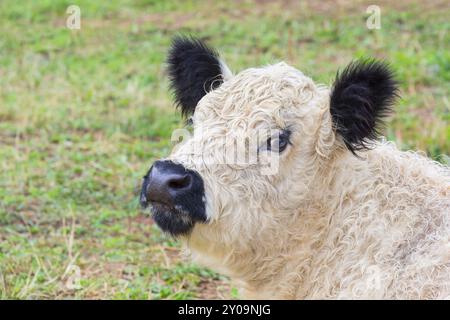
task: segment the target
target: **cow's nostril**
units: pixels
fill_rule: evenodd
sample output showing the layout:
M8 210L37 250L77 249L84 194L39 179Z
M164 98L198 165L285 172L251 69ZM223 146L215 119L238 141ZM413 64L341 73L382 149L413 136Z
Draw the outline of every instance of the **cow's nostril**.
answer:
M191 170L186 169L181 165L168 161L158 161L155 162L144 180L141 196L141 203L145 206L146 203L161 203L173 207L178 204L190 205L190 197L194 197L198 193L203 193L203 183L198 174Z
M191 182L191 179L189 175L185 175L183 176L169 179L168 183L168 187L171 189L182 189L190 186Z

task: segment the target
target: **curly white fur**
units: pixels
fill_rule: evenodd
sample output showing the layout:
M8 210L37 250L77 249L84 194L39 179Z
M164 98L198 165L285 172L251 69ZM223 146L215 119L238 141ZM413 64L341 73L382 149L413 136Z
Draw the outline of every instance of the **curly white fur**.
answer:
M360 159L351 154L333 129L329 108L329 88L317 85L297 70L283 63L262 68L246 70L234 76L229 75L222 85L205 96L199 103L193 118L195 135L171 154L170 159L199 172L205 181L207 208L209 223L196 225L192 233L183 240L196 260L229 276L243 287L245 298L286 298L290 299L343 298L364 298L427 299L450 298L450 169L417 153L399 151L393 143L375 142L371 150L359 153ZM271 129L290 127L292 144L281 156L278 175L262 175L257 165L240 167L221 164L219 158L223 153L223 137L232 134L238 137L247 137L260 128ZM193 150L195 143L202 143L201 155Z

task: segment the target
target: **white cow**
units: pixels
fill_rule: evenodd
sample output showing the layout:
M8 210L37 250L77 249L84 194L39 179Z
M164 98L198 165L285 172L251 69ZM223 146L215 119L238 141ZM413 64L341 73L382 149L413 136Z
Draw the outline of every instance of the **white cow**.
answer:
M450 169L414 152L402 152L392 143L378 141L378 130L397 95L397 85L387 65L373 60L354 62L338 75L332 88L318 85L299 71L284 63L249 69L233 75L213 50L197 39L180 37L175 39L169 55L169 73L176 100L183 114L192 118L193 135L176 148L168 158L154 163L144 180L141 197L142 204L151 206L154 219L163 230L182 239L194 259L229 276L242 286L246 298L316 299L320 298L431 299L450 298ZM258 161L246 164L230 164L222 159L229 141L247 141L263 130L271 133L256 149ZM275 155L278 160L276 174L263 174L261 163Z

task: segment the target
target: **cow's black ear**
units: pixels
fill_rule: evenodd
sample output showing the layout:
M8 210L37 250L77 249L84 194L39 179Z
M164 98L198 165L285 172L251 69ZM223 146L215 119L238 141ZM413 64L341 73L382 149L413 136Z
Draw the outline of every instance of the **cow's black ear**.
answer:
M386 63L373 60L361 60L349 64L342 72L337 74L335 82L332 89L330 101L330 110L335 128L337 133L341 135L348 148L354 155L356 151L368 148L368 143L378 137L379 131L383 124L383 119L393 111L391 107L398 96L398 90L397 83L392 72Z
M198 102L206 93L220 86L223 82L223 78L221 64L218 53L200 40L192 37L177 36L173 40L172 45L169 51L167 60L168 66L168 72L171 88L174 92L176 105L180 107L183 115L187 116L193 113Z

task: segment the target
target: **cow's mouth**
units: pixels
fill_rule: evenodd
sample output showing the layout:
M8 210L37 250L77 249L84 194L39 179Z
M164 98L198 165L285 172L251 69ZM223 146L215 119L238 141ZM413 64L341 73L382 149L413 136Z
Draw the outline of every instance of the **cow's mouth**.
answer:
M192 217L193 215L188 212L177 206L176 207L170 206L161 202L153 201L149 203L152 214L152 217L158 226L164 231L174 236L184 235L189 234L192 230L195 224L195 222Z

